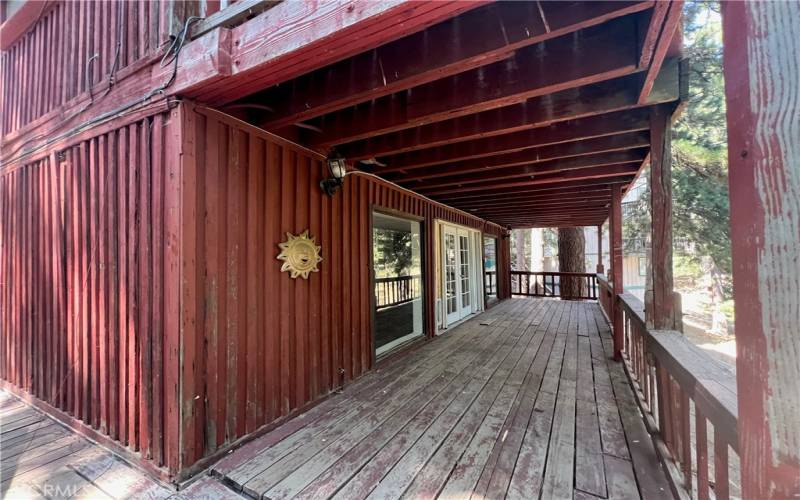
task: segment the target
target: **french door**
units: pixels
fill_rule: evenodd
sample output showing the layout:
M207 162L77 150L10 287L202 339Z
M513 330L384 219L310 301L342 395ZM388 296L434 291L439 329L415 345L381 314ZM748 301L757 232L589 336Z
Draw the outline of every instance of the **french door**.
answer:
M450 325L475 311L474 297L476 288L473 238L468 230L444 225L443 232L443 270L446 322Z

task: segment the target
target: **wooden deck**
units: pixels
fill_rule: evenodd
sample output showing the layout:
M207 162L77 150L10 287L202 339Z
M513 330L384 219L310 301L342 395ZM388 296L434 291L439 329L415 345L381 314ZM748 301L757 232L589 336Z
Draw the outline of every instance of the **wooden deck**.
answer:
M621 366L609 359L612 347L607 324L596 302L571 302L543 299L520 298L508 300L413 351L394 358L319 405L230 454L211 470L228 485L251 496L273 499L293 498L468 498L667 498L672 497Z
M232 499L241 497L210 478L201 478L179 493L156 482L142 472L132 467L109 452L59 424L39 411L4 391L0 390L0 495L4 499L63 499L70 498L113 499L146 498L151 500L166 499Z

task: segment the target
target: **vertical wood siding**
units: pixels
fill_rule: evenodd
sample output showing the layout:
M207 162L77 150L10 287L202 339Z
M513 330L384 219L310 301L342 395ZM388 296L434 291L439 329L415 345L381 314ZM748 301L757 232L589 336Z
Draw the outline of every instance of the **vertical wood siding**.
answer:
M118 81L135 62L152 58L163 50L170 34L178 33L189 16L208 16L220 10L220 1L177 0L173 1L131 0L121 1L90 0L72 0L47 3L33 26L7 49L0 58L0 74L2 79L0 133L4 136L21 128L78 97L87 97L87 92L92 91L98 99L112 82Z
M0 324L3 333L0 348L0 378L64 412L158 466L164 464L166 400L164 377L164 317L165 293L176 287L166 281L164 270L165 245L164 240L165 165L163 159L164 115L156 115L79 143L0 176Z
M0 176L0 378L16 390L24 391L88 426L134 458L174 476L247 434L303 408L372 368L372 343L370 215L373 206L421 217L424 233L426 331L435 331L434 220L442 219L500 236L502 229L464 213L437 204L378 179L352 174L334 197L324 196L318 185L323 175L323 159L311 152L216 112L184 105L81 141ZM324 258L319 271L306 280L289 278L276 259L279 241L307 229L316 237ZM499 238L498 279L500 298L508 297L508 238Z
M264 425L302 408L372 368L372 348L370 213L372 207L385 208L423 218L425 245L425 323L428 334L434 331L434 303L433 220L443 219L498 235L501 229L474 217L428 201L381 180L359 175L348 176L341 191L331 198L323 194L318 185L325 171L321 157L221 114L200 107L196 113L188 105L184 109L183 194L182 290L183 384L184 436L182 462L185 467ZM321 270L303 281L281 272L276 256L287 232L296 234L308 229L322 249ZM508 259L501 258L499 275L508 270ZM507 239L500 239L500 253L508 251Z

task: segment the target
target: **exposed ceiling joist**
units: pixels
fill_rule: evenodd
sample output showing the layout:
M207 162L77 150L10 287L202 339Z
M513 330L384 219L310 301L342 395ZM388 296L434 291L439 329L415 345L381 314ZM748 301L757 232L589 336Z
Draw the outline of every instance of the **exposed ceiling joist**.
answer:
M561 122L547 126L507 134L460 142L393 155L379 157L380 162L394 169L401 170L408 167L424 167L518 151L535 147L540 147L609 136L623 133L649 130L649 108L638 108Z
M322 148L409 128L524 102L529 99L630 74L638 70L638 50L636 46L636 21L628 16L565 36L543 42L517 51L508 59L439 80L321 117L315 124L324 131L311 141L317 147Z
M436 196L436 200L449 203L455 200L461 200L483 198L501 196L512 196L516 194L531 194L546 193L554 191L561 192L568 190L577 190L584 189L589 187L593 188L602 187L602 189L610 189L611 184L628 184L631 180L631 176L627 175L612 178L580 180L566 182L558 185L534 185L530 184L512 188L494 189L487 188L481 191L473 192L454 193L446 196Z
M455 175L462 176L468 174L483 173L504 167L539 164L545 163L555 165L563 162L565 170L572 164L581 165L585 163L580 159L608 152L610 156L617 157L613 153L646 147L650 144L648 132L636 132L620 135L603 137L522 150L518 152L510 153L417 169L409 169L407 173L386 173L395 169L376 168L374 172L394 182L401 183L433 179ZM545 167L540 171L548 171Z
M639 168L640 162L606 165L595 167L577 169L550 175L534 176L527 173L527 179L519 179L515 177L525 177L526 174L520 174L511 179L505 179L499 177L500 181L490 182L485 182L449 187L440 187L420 189L417 191L428 196L433 196L451 193L459 193L478 192L486 190L533 186L554 185L582 180L595 180L610 177L627 176L632 180Z
M273 87L250 98L270 103L275 112L267 114L262 127L271 130L307 120L351 106L479 67L509 57L515 50L651 7L652 2L581 2L580 8L568 3L500 2L478 8L419 32L307 74L286 84Z
M628 76L560 91L513 105L429 124L425 124L400 131L338 145L337 149L348 159L360 159L383 156L506 134L526 130L549 126L555 123L640 107L638 96L644 77L644 73L636 73ZM665 63L645 104L650 105L678 100L680 94L678 61L669 60ZM313 136L308 140L313 142Z

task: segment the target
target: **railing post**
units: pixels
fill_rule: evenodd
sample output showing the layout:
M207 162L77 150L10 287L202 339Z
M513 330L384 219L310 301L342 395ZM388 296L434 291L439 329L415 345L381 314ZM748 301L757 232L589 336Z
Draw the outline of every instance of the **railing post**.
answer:
M800 45L796 22L800 17L800 2L722 2L725 88L727 107L730 209L737 357L739 447L743 497L749 499L796 498L800 493L800 392L798 386L800 359L800 296L797 292L800 274L800 247L796 238L800 223L800 149L797 142L800 125L800 66L797 62Z
M651 288L647 292L645 315L648 328L683 330L679 326L680 314L675 308L673 293L672 250L672 198L671 175L671 109L665 106L657 106L650 110L650 127L651 145L650 168L651 240L650 278L648 282Z
M611 247L612 288L613 292L611 303L613 314L614 359L620 361L624 340L622 307L618 303L618 295L623 294L622 230L622 219L621 202L622 196L620 184L613 184L612 189L612 197L610 211Z
M597 235L598 233L597 239L598 259L596 268L596 272L602 274L604 273L603 257L602 232L602 225L597 225Z

